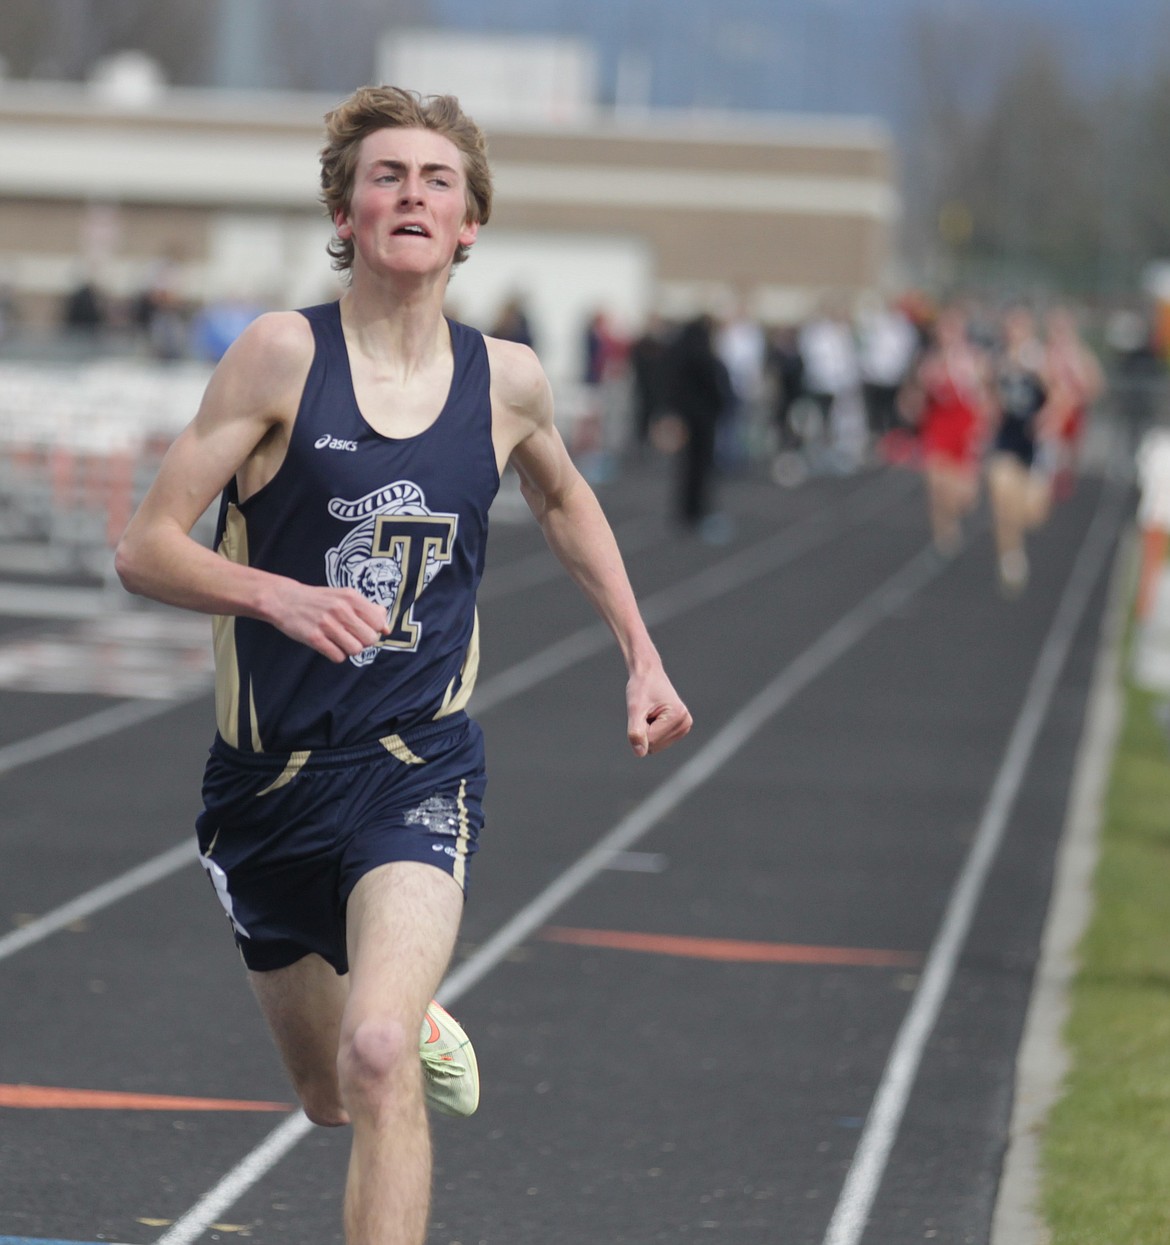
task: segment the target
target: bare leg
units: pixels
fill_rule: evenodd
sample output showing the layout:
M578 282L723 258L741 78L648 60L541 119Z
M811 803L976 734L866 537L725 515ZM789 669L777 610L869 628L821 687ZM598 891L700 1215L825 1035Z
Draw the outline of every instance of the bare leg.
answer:
M1028 567L1023 537L1028 526L1028 470L1015 458L1006 454L998 454L992 458L987 471L1001 586L1010 593L1021 591L1027 581Z
M936 548L946 556L951 556L960 549L962 538L962 521L973 507L977 496L977 478L973 472L945 462L933 461L926 465L926 474L932 535Z
M1033 471L1028 474L1026 488L1026 519L1028 528L1033 529L1042 526L1050 516L1053 496L1053 481L1046 471Z
M449 961L463 908L463 892L446 873L427 865L406 862L381 866L362 879L349 899L347 918L350 964L349 995L342 1018L337 1065L341 1098L355 1131L345 1198L345 1236L350 1245L422 1245L426 1232L431 1180L431 1150L418 1049L422 1017Z
M342 1104L337 1075L337 1056L342 1014L348 995L348 978L338 975L324 959L310 954L285 969L249 974L252 986L275 1040L289 1076L308 1117L318 1125L335 1126L350 1122Z
M422 1245L430 1202L431 1154L419 1051L419 1034L424 1013L450 958L463 908L463 892L445 872L427 865L403 863L381 866L361 880L350 897L347 916L351 973L342 978L319 956L310 955L284 969L250 975L252 985L305 1112L317 1124L335 1126L353 1122L354 1133L345 1204L346 1238L350 1245Z

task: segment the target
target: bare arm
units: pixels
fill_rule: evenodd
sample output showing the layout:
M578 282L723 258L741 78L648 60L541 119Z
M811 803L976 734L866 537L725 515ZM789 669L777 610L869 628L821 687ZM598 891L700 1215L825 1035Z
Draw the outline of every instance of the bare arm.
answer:
M531 350L508 343L489 342L493 375L493 408L497 442L517 472L523 495L542 528L548 544L614 634L628 670L626 693L629 742L638 757L659 751L686 735L692 724L691 715L670 682L642 618L613 532L592 489L575 467L554 424L551 394L546 378Z
M1081 373L1082 401L1086 407L1090 406L1102 397L1106 387L1105 374L1095 353L1085 345L1079 344L1078 360Z
M263 317L248 328L223 358L208 386L197 416L170 447L156 478L121 539L114 559L118 575L129 591L187 609L262 619L337 662L373 643L385 629L385 611L352 590L313 586L229 561L189 536L195 523L235 474L254 493L278 468L313 353L311 330L301 315L286 313Z

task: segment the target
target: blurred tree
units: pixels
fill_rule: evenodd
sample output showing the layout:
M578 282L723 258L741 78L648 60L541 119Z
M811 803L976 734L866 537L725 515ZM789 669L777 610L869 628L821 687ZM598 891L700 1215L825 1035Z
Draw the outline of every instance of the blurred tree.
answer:
M1131 150L1130 171L1141 175L1134 177L1134 198L1133 227L1144 253L1170 259L1170 48L1164 54L1163 64L1141 99L1139 107L1126 115L1135 117L1133 131L1129 136Z
M913 68L904 81L902 141L904 210L901 242L904 255L916 278L933 287L953 284L971 261L971 245L976 228L973 191L980 178L978 149L982 141L981 129L1013 64L1016 49L1031 36L1027 17L1007 15L992 23L981 10L953 5L941 9L918 7L908 17L906 63Z
M1101 231L1100 125L1097 110L1071 90L1062 56L1051 40L1036 39L1018 50L1014 61L1000 82L989 108L975 125L964 175L963 196L972 216L971 253L985 262L1005 262L1017 273L1033 268L1064 286L1087 286L1096 280Z
M1003 27L964 21L962 12L918 13L911 27L916 71L906 147L904 249L912 269L933 285L974 284L996 288L1046 285L1086 294L1131 291L1143 265L1170 252L1170 129L1170 46L1159 68L1094 88L1073 73L1068 52L1053 32L1019 23L1007 39Z

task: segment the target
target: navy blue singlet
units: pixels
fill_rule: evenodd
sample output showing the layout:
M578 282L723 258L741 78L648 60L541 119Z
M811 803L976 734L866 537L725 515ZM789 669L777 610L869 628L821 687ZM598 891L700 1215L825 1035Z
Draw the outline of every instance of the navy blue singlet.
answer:
M356 746L463 710L474 686L479 657L475 596L484 565L488 510L500 483L492 441L488 356L481 333L449 320L455 365L449 394L438 418L418 436L397 440L376 433L358 410L337 302L302 310L314 333L315 351L284 461L271 482L240 503L234 479L222 494L215 544L222 557L310 584L354 588L386 607L390 630L384 641L337 665L268 624L242 616L215 618L217 727L224 742L244 752L283 752Z
M997 372L996 386L1001 408L1001 420L994 443L995 450L1013 455L1026 467L1031 467L1036 457L1037 443L1036 417L1044 406L1048 396L1047 389L1040 377L1025 366L1010 360L1005 360Z

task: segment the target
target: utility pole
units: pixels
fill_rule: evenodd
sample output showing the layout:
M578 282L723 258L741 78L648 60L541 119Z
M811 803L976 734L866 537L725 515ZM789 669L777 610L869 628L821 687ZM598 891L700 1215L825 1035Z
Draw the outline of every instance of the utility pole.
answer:
M214 44L212 81L215 86L234 89L256 89L272 86L269 61L266 51L271 42L269 0L218 0Z

